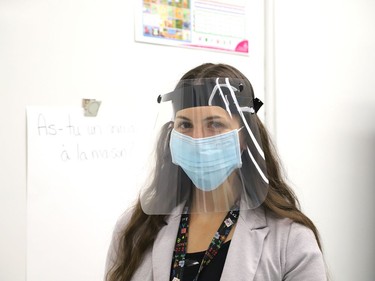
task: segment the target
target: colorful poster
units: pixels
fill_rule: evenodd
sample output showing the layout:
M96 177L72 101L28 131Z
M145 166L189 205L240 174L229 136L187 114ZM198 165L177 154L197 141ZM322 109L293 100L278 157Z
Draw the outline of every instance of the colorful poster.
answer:
M247 33L246 15L247 3L245 0L220 0L216 1L204 0L143 0L141 15L136 22L136 40L142 42L189 47L206 48L243 54L247 54L249 51Z

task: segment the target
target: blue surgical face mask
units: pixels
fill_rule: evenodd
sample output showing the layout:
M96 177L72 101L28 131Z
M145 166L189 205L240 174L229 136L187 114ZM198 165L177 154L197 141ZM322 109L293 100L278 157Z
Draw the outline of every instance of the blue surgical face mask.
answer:
M233 171L242 166L240 146L238 132L240 130L235 130L222 134L204 138L193 138L180 133L173 129L171 135L170 146L173 163L180 166L190 178L196 187L204 191L212 191L222 184Z

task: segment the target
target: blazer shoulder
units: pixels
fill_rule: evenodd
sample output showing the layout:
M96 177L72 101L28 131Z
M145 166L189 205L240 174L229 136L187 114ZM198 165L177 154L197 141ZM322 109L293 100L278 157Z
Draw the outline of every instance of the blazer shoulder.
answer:
M266 211L266 215L267 227L270 229L268 238L285 250L290 250L295 247L298 243L296 242L302 241L305 249L315 250L320 251L314 232L308 227L292 220L293 219L280 217L275 214L271 212Z
M114 227L110 244L107 253L105 268L105 276L109 272L114 265L115 265L119 251L121 236L126 226L129 222L133 213L133 208L130 208L125 211L117 220Z
M280 255L279 257L283 274L285 280L326 280L326 273L324 259L313 231L309 228L288 218L281 218L271 213L266 215L268 227L270 228L270 239L274 247L278 247Z

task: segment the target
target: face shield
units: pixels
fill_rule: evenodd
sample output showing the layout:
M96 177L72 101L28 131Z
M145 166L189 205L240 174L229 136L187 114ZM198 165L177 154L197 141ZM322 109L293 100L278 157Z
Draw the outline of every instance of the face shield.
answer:
M252 209L258 207L265 199L268 189L268 182L265 158L258 127L256 112L262 104L258 99L254 99L252 88L249 82L241 79L227 78L202 78L190 80L181 80L174 91L158 97L160 109L156 122L156 128L159 132L151 171L148 177L149 182L141 189L140 200L143 211L148 214L170 214L178 207L188 206L189 212L227 212L235 206L241 209Z

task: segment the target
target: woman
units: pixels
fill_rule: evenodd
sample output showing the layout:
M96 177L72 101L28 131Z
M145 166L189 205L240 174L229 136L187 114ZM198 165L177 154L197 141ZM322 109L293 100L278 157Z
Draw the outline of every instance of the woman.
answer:
M168 105L171 111L172 120L164 122L157 144L155 166L150 182L142 192L136 206L122 216L116 226L107 259L106 281L141 280L211 280L327 280L318 232L312 221L299 210L297 198L282 177L279 164L266 130L256 114L262 103L254 96L251 84L240 71L228 65L207 63L188 71L182 78L173 92L158 97L160 105Z

